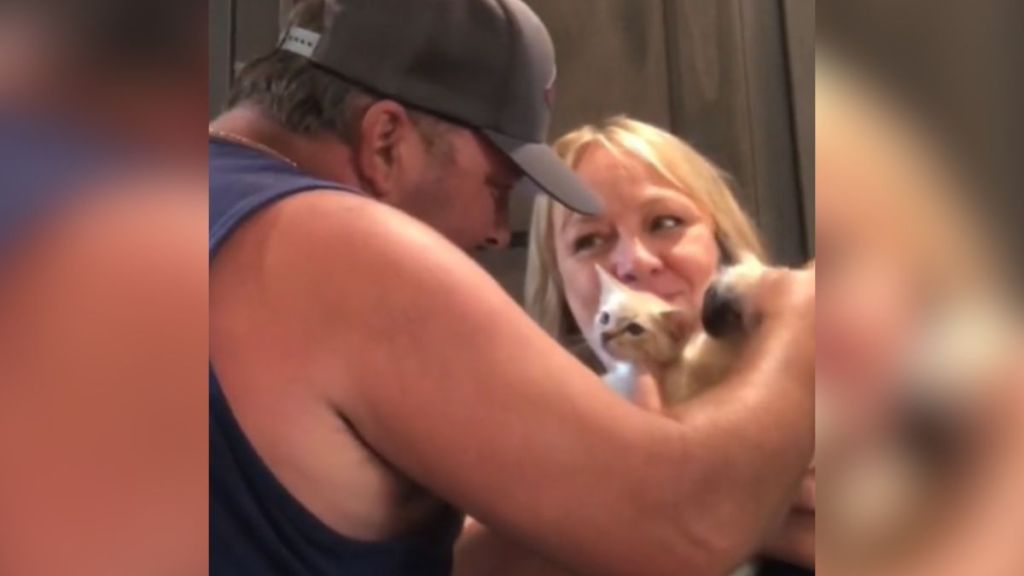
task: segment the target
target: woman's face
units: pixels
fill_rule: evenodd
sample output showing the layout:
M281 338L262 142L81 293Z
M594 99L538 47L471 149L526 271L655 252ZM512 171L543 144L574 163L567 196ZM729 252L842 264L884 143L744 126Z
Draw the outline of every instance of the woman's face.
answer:
M599 303L600 288L595 265L600 265L622 282L633 288L655 294L671 304L688 310L699 311L704 293L718 264L719 256L711 218L683 193L653 178L639 162L624 160L601 147L594 147L585 154L575 172L602 200L605 210L599 217L583 216L558 207L553 212L554 237L557 266L563 282L566 299L576 322L585 331L589 330Z

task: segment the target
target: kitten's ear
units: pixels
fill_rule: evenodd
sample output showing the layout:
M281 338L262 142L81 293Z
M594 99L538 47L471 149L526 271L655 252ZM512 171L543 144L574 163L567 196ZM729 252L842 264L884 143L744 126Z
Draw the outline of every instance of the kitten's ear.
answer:
M613 277L612 275L599 265L595 265L601 289L601 294L608 294L617 291L621 291L625 289L624 285Z
M659 313L659 318L668 333L677 341L682 341L688 338L693 331L697 324L697 319L694 313L680 308L672 307Z

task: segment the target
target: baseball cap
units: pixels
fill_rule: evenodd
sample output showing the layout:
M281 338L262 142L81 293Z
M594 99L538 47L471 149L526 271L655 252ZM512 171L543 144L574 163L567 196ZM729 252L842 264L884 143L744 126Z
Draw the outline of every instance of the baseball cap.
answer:
M294 27L285 32L280 48L306 57L322 67L351 82L398 101L471 127L505 153L532 183L572 210L592 215L600 211L600 202L546 143L554 95L556 69L553 43L541 20L520 0L336 0L322 34Z

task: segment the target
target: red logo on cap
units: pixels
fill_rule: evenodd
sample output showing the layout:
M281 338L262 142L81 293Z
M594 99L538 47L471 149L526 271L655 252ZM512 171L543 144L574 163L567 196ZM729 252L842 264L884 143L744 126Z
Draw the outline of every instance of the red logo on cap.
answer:
M553 108L556 96L555 83L557 76L557 68L553 68L552 72L552 76L545 89L544 94L544 99L550 111Z
M544 99L549 109L553 109L554 104L555 100L556 94L554 87L550 87L544 90Z

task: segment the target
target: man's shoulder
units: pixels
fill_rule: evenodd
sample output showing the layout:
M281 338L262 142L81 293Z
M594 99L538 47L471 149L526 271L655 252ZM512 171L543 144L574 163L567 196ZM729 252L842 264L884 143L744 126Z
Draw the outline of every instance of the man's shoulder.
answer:
M328 190L315 190L288 198L273 208L267 216L277 249L289 251L296 259L291 264L313 267L318 272L347 274L357 269L366 280L382 272L397 277L406 266L417 267L429 262L460 260L470 261L465 254L434 229L402 211L370 198Z
M219 265L211 276L211 288L216 294L260 291L261 306L273 301L273 308L293 322L305 323L308 332L313 326L332 327L357 325L365 321L381 327L383 310L410 305L429 306L438 298L487 294L494 281L464 252L426 224L394 208L373 199L329 190L316 190L290 196L259 213L218 254ZM371 307L378 312L367 318L366 307Z
M356 194L340 193L336 190L318 189L291 196L279 202L271 210L274 223L288 233L289 237L304 238L313 238L327 242L323 245L338 249L358 249L376 241L383 241L399 243L415 240L423 242L447 242L437 232L418 220L397 209L377 200ZM357 243L339 241L343 240L363 240Z

